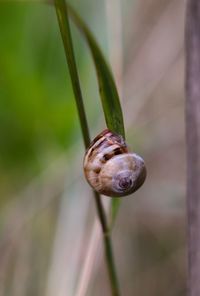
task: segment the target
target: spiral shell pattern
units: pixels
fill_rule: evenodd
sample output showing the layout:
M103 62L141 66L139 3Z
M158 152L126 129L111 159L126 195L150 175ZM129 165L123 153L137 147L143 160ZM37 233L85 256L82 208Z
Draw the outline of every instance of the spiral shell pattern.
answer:
M122 136L114 133L107 129L106 129L95 138L90 145L87 150L85 154L84 161L84 170L85 176L89 184L98 192L102 194L115 197L124 196L130 194L135 191L143 184L146 177L146 170L143 159L135 153L129 153L127 146Z

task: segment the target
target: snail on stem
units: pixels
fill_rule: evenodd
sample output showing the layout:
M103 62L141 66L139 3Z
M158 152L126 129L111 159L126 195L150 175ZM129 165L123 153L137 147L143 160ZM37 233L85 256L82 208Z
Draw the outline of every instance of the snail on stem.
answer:
M127 146L122 136L112 132L107 129L102 132L92 141L85 154L84 159L84 171L86 179L93 189L102 194L109 196L116 197L120 197L128 195L134 192L141 187L145 180L146 176L146 170L144 162L142 158L138 155L134 153L129 153Z

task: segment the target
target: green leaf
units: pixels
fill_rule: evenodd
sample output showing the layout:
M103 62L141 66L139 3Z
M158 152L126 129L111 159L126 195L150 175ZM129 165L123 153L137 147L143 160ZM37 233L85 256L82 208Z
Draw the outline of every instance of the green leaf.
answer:
M80 31L82 32L88 44L91 51L96 70L98 78L99 88L105 118L107 126L110 130L122 135L123 137L125 136L123 118L119 97L115 83L112 74L106 61L93 35L85 23L69 4L67 4L70 15Z
M120 103L119 97L115 83L112 74L106 61L93 35L85 23L69 4L67 4L68 8L69 14L74 22L85 38L90 49L93 59L95 66L98 79L99 88L101 100L103 108L105 119L107 126L110 130L119 134L125 137L124 125L122 111ZM112 198L111 215L111 225L115 219L120 203L120 199L116 198Z

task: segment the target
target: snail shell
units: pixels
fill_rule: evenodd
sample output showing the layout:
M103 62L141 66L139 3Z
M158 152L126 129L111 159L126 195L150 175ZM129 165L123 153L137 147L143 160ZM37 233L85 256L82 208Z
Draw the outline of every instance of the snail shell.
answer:
M123 196L128 195L136 191L144 183L146 176L146 170L144 162L141 157L134 153L129 153L127 146L122 136L114 133L107 129L106 129L95 138L90 145L87 150L85 154L84 161L84 170L85 176L88 182L93 188L95 190L100 193L108 196L119 197Z

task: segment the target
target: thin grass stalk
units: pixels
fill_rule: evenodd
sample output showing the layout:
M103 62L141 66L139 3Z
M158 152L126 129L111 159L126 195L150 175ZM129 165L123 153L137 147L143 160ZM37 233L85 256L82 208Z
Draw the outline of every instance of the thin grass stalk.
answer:
M121 107L118 93L113 76L105 59L93 35L87 26L72 7L67 3L67 5L70 16L86 40L92 55L95 67L98 80L100 96L103 109L104 113L105 120L109 129L121 135L125 138L125 131L124 126L123 115ZM112 229L121 201L115 198L112 200L110 212L110 229Z
M112 244L111 239L111 235L110 230L108 226L107 221L103 207L100 197L100 195L95 191L94 190L94 194L96 202L96 203L99 219L100 220L103 234L104 245L106 262L109 276L112 290L112 295L115 296L120 296L119 288L119 284L116 271L114 258Z
M67 11L67 7L65 10L65 5L64 1L59 1L55 0L55 4L57 16L61 33L63 43L66 57L70 74L73 90L75 96L76 104L78 112L81 128L84 141L85 147L88 147L90 143L90 139L88 126L85 112L83 103L83 99L81 91L80 85L77 68L76 65L74 52L73 48L71 35L68 17Z
M71 79L77 107L85 146L87 148L90 142L89 131L86 117L83 102L81 91L75 59L70 29L68 14L68 9L66 4L64 0L54 0L56 12L60 29L68 65ZM110 233L104 209L100 197L98 193L94 192L94 195L96 203L97 211L103 234L103 238L105 251L105 255L108 272L113 296L118 296L120 295L118 282L114 260Z

